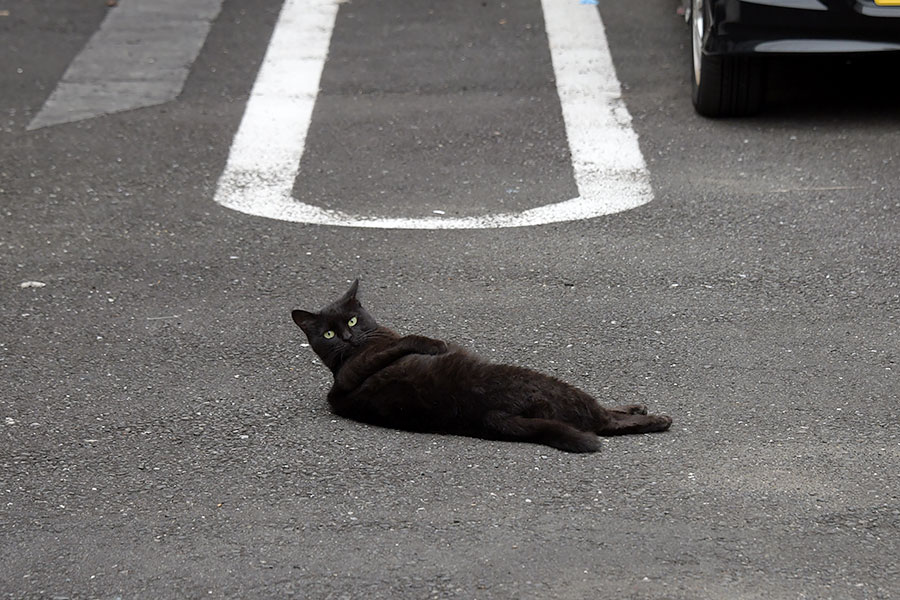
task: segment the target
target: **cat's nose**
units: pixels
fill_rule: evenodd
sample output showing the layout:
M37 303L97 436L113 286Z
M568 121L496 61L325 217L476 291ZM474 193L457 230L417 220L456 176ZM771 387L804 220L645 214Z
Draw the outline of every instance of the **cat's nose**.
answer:
M341 333L341 339L346 342L349 342L352 336L352 335L349 331L345 331Z

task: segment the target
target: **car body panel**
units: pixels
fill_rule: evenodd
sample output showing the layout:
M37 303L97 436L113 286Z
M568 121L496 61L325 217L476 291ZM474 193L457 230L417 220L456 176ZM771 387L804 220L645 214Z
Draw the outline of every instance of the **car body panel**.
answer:
M717 55L785 54L812 53L826 54L900 51L900 6L879 6L872 0L706 0L711 26L703 41L703 53Z

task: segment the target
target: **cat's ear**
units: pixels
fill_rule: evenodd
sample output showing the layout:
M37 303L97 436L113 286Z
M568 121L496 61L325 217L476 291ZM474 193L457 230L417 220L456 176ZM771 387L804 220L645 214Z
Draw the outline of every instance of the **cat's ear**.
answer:
M305 332L309 332L317 319L316 315L307 311L301 310L293 310L291 314L292 318L296 325L300 327Z
M359 283L358 277L352 284L350 288L342 297L339 301L340 304L354 304L358 303L357 299L357 295Z

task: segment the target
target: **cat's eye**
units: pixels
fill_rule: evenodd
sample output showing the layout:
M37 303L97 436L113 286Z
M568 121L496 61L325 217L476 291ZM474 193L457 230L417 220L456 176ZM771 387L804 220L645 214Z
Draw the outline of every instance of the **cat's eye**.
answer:
M328 331L327 331L323 334L324 338L329 339L333 338L335 336L335 332L331 330L330 330Z
M351 327L355 326L357 323L357 317L355 316L351 318L348 323L348 326Z

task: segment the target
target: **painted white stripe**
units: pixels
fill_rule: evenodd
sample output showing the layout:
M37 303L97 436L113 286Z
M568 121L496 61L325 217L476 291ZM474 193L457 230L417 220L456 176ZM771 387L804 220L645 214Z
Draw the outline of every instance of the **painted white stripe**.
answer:
M336 226L401 229L473 229L529 226L590 218L630 209L652 200L649 177L615 72L597 7L579 4L574 0L542 0L545 22L579 197L519 212L460 218L437 216L423 218L367 217L331 210L296 201L291 196L337 11L336 0L286 0L280 15L217 188L215 200L221 205L249 214L288 221Z
M99 28L72 62L38 114L28 126L29 130L163 103L175 99L182 89L190 68L203 46L211 25L220 11L222 0L129 0L111 9Z

